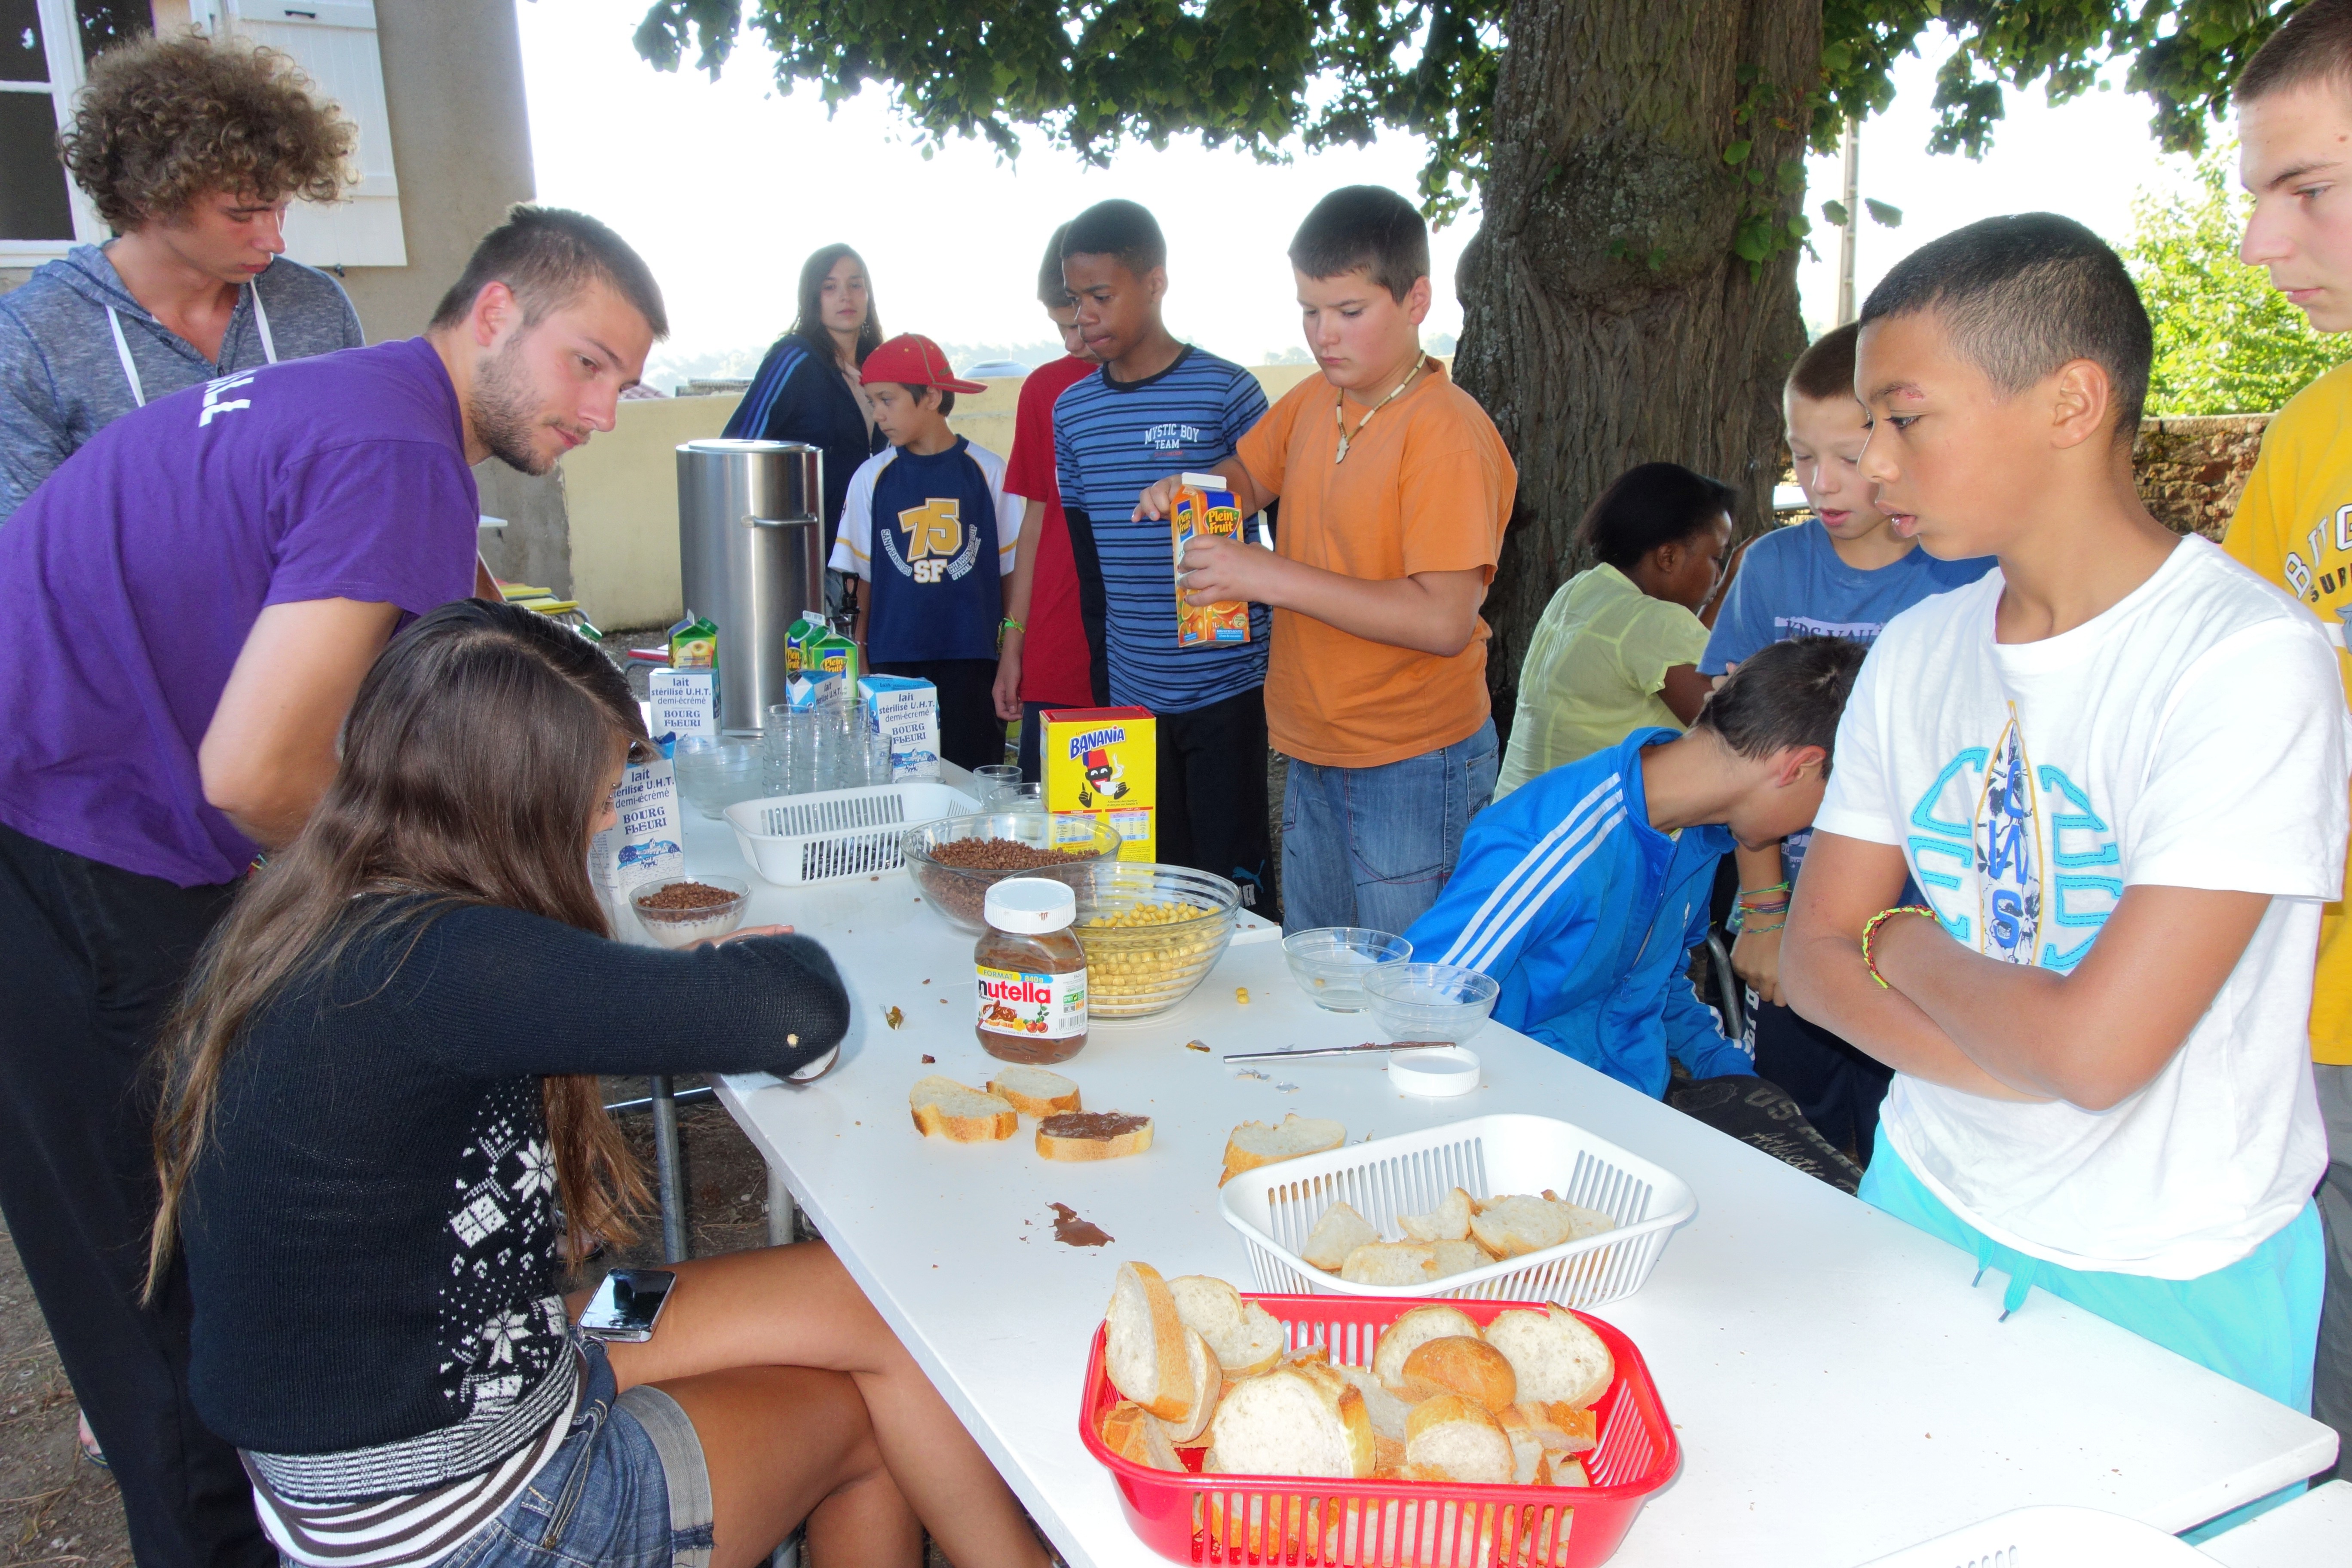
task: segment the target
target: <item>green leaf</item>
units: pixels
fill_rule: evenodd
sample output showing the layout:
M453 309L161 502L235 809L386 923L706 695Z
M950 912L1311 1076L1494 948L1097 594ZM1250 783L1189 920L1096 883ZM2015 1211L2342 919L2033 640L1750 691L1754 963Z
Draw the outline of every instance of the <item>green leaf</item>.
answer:
M1850 214L1843 202L1832 199L1822 203L1821 208L1824 220L1832 226L1842 227L1848 224Z
M1890 227L1899 227L1903 220L1902 209L1866 196L1863 204L1872 219L1881 226Z
M1842 42L1832 42L1824 45L1822 56L1822 64L1823 68L1833 74L1843 74L1851 68L1853 57L1851 47Z
M1722 157L1725 163L1736 166L1744 163L1749 157L1752 152L1752 142L1739 141L1731 143L1723 150Z

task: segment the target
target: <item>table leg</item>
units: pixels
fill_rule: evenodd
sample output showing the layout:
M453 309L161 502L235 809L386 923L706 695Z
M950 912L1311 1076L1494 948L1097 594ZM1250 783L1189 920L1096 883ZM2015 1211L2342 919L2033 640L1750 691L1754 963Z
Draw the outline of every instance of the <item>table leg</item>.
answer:
M677 1110L669 1075L655 1075L647 1080L654 1116L658 1188L665 1261L680 1261L688 1256L683 1192L681 1188L679 1140Z
M796 1205L787 1185L773 1167L770 1166L767 1173L767 1239L770 1246L785 1246L796 1240Z

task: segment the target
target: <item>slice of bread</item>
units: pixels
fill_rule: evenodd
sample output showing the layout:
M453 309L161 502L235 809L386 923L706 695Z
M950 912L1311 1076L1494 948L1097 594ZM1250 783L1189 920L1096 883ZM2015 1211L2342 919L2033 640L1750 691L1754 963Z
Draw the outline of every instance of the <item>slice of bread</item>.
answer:
M1362 1397L1376 1436L1402 1444L1412 1404L1387 1389L1369 1370L1333 1363L1333 1369L1352 1384Z
M1374 1462L1373 1478L1385 1479L1404 1463L1404 1445L1401 1436L1391 1436L1376 1429L1373 1441Z
M1454 1307L1435 1304L1409 1309L1380 1334L1372 1359L1371 1373L1391 1391L1401 1391L1403 1385L1403 1365L1412 1351L1430 1340L1451 1336L1478 1337L1479 1330L1470 1318Z
M1105 1360L1107 1375L1119 1394L1164 1420L1180 1424L1194 1416L1199 1393L1198 1378L1188 1363L1186 1332L1166 1283L1148 1263L1121 1263L1107 1313Z
M1513 1484L1524 1486L1536 1484L1547 1452L1520 1406L1514 1405L1492 1411L1512 1448L1514 1462Z
M1239 1382L1221 1400L1212 1422L1211 1462L1220 1473L1279 1476L1355 1478L1370 1476L1373 1467L1373 1433L1360 1394L1341 1377L1310 1363L1281 1366L1261 1376Z
M1539 1468L1536 1484L1558 1487L1588 1487L1591 1484L1587 1471L1581 1461L1573 1458L1548 1455L1544 1463Z
M1374 1242L1359 1247L1349 1255L1340 1270L1340 1279L1350 1283L1381 1286L1422 1286L1437 1277L1437 1256L1433 1245L1416 1242Z
M1260 1375L1284 1359L1287 1341L1282 1323L1256 1303L1244 1301L1230 1283L1212 1277L1188 1276L1168 1281L1181 1321L1208 1342L1227 1378Z
M1296 1112L1288 1114L1278 1127L1253 1121L1234 1128L1229 1136L1219 1186L1244 1172L1280 1162L1339 1147L1345 1142L1346 1129L1340 1122L1326 1119L1301 1118Z
M1468 1237L1472 1211L1472 1200L1466 1190L1456 1186L1435 1209L1425 1215L1399 1216L1399 1223L1409 1239L1425 1242L1461 1241Z
M1457 1394L1443 1394L1416 1405L1407 1425L1406 1465L1433 1467L1453 1481L1483 1484L1509 1484L1516 1470L1511 1445L1495 1417L1484 1407Z
M1404 1397L1419 1402L1444 1394L1457 1394L1493 1412L1510 1405L1517 1397L1516 1377L1510 1363L1500 1352L1482 1340L1472 1336L1445 1336L1425 1342L1410 1352L1402 1365Z
M1540 1310L1515 1310L1499 1313L1484 1332L1487 1342L1506 1355L1515 1373L1519 1399L1538 1402L1558 1402L1577 1409L1589 1405L1609 1389L1614 1374L1613 1359L1599 1336L1564 1308L1549 1307Z
M1036 1152L1050 1161L1076 1162L1109 1160L1140 1153L1151 1147L1155 1131L1152 1118L1111 1111L1072 1111L1051 1113L1038 1122L1035 1137Z
M1012 1103L1019 1113L1037 1118L1082 1110L1079 1086L1065 1077L1034 1066L1007 1065L998 1068L987 1082L988 1090Z
M1355 1247L1381 1240L1380 1232L1352 1206L1343 1201L1331 1204L1315 1224L1299 1255L1309 1264L1328 1271L1339 1271Z
M1590 1407L1577 1408L1557 1401L1522 1401L1516 1406L1537 1441L1548 1451L1572 1455L1591 1450L1597 1445L1597 1414Z
M916 1129L926 1136L964 1143L1007 1140L1018 1131L1018 1117L1012 1104L1000 1097L967 1086L936 1073L920 1079L909 1093L910 1109Z
M1185 1416L1166 1421L1171 1444L1189 1445L1201 1441L1223 1392L1223 1378L1217 1356L1202 1336L1188 1328L1184 1332L1186 1378L1191 1390L1191 1410Z
M1105 1413L1100 1434L1105 1446L1122 1458L1162 1470L1181 1470L1182 1467L1163 1424L1134 1401L1122 1401Z
M1498 1258L1517 1257L1614 1228L1615 1221L1599 1212L1547 1196L1512 1194L1477 1205L1470 1221L1470 1232L1479 1244Z
M1432 1253L1433 1278L1444 1278L1486 1267L1496 1260L1474 1242L1467 1240L1440 1240L1428 1245Z

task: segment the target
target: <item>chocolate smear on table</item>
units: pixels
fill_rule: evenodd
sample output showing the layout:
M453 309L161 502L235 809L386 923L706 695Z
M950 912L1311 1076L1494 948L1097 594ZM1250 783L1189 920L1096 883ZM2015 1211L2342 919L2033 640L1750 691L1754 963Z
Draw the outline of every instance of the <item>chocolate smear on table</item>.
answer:
M1047 1205L1055 1212L1055 1232L1056 1241L1075 1247L1102 1247L1115 1239L1092 1223L1082 1219L1070 1206L1058 1203L1052 1203Z

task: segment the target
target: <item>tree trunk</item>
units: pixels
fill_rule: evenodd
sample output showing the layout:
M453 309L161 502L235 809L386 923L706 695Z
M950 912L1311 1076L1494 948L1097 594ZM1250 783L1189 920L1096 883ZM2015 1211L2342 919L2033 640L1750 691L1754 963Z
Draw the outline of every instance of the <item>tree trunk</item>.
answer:
M1802 156L1806 113L1799 101L1820 76L1821 0L1515 0L1490 121L1496 127L1480 231L1465 252L1456 282L1465 319L1454 374L1494 417L1519 468L1517 508L1485 614L1493 629L1488 670L1498 725L1508 727L1528 640L1555 589L1592 561L1574 538L1583 510L1624 468L1645 460L1676 460L1742 490L1741 534L1764 525L1781 461L1780 385L1805 339L1797 307L1795 249L1780 247L1758 267L1733 253L1741 223L1760 216L1783 226L1801 207L1803 188L1780 189L1780 165ZM1726 149L1751 142L1745 163L1726 163ZM1757 106L1744 124L1735 118L1744 101Z

